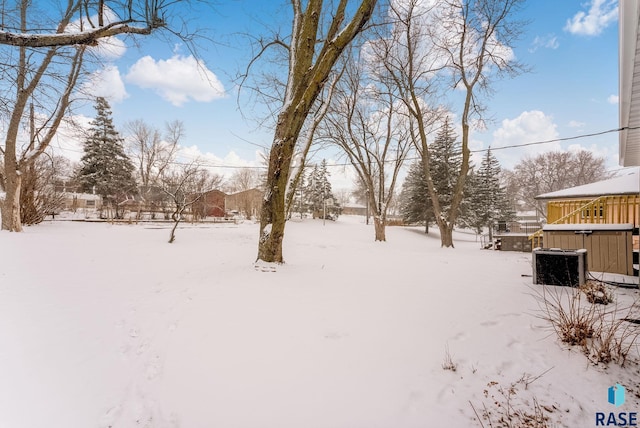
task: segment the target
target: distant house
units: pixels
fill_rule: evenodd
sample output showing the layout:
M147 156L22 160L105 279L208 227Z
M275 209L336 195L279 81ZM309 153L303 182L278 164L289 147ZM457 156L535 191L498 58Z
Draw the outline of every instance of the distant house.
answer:
M367 214L367 209L366 205L351 203L345 203L342 208L342 214L345 215L357 215L366 216Z
M191 210L195 218L218 217L224 217L226 210L225 199L226 201L226 194L219 190L214 189L203 193L203 195L192 205Z
M530 236L535 247L570 249L586 248L588 252L588 268L592 271L617 273L629 275L637 274L637 257L639 249L638 232L640 225L640 168L633 168L617 177L590 184L539 195L535 198L547 202L547 224L540 230Z
M541 228L541 223L539 214L535 211L517 211L512 221L505 222L499 221L495 228L495 249L499 249L505 251L519 251L528 252L532 251L531 241L528 236L532 233L535 232Z
M66 211L75 211L79 209L90 210L94 209L99 210L102 206L103 198L99 195L83 193L67 192L63 192L63 209Z
M243 215L247 218L259 218L262 204L262 200L264 196L264 191L258 188L254 188L228 195L226 195L225 202L226 210L229 212L236 212Z

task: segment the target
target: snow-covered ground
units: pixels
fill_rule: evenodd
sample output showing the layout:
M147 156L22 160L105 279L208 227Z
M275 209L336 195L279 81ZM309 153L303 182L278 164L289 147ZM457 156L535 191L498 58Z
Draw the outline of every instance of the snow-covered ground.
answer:
M640 411L638 366L601 368L591 365L580 351L561 345L539 314L531 277L531 254L481 250L473 235L456 234L456 249L441 249L437 235L425 236L419 228L387 228L387 243L373 242L373 226L364 226L362 217L342 217L336 222L290 221L285 234L285 263L272 273L254 269L258 229L253 223L183 225L174 244L168 244L169 225L114 225L51 221L25 230L23 234L0 232L0 428L164 427L203 428L386 428L479 426L473 410L500 413L495 401L506 407L505 393L513 385L512 406L533 411L534 397L550 418L550 426L595 427L595 412ZM617 409L607 402L607 389L618 381L627 388L627 403ZM638 290L618 289L617 298L626 303L637 296ZM457 370L444 370L448 354Z

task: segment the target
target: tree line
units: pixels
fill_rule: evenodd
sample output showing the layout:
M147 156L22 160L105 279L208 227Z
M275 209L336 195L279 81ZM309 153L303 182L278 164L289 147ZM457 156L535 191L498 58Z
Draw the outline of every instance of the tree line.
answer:
M119 35L143 36L167 29L186 41L191 36L176 22L175 3L158 2L153 0L107 1L72 0L54 7L44 9L30 0L21 0L2 5L2 27L0 31L0 54L4 58L1 69L4 82L10 82L2 93L3 116L6 120L4 144L0 150L3 163L0 173L0 184L6 195L0 207L2 216L1 230L22 231L22 220L20 199L23 173L33 168L56 134L61 123L67 120L71 105L80 98L77 89L96 53L96 48L104 41ZM26 147L21 147L20 134L25 123L29 124L29 140Z
M284 52L288 64L286 76L275 88L278 111L267 176L267 196L263 204L257 259L269 262L283 262L282 247L286 219L285 198L297 181L290 180L292 164L300 163L295 153L306 153L307 141L339 147L357 174L359 182L366 190L367 204L373 214L375 241L384 241L388 213L398 186L398 175L411 152L420 158L434 221L440 232L442 247L453 246L452 230L458 221L470 168L469 134L472 124L482 121L487 97L493 81L506 76L514 76L527 69L513 58L512 45L519 36L523 23L514 18L523 2L519 0L472 0L460 2L408 0L404 2L384 2L375 14L376 1L358 1L347 20L347 0L325 5L322 1L292 2L293 20L290 37L276 37L270 44L262 40L255 61L261 59L269 48L273 48L275 61ZM450 199L444 201L434 184L431 151L433 134L449 116L459 120L461 161L450 177Z
M138 206L138 215L149 212L153 219L158 212L163 217L179 221L189 208L194 216L207 217L207 209L200 201L205 191L216 190L240 193L254 189L264 191L263 178L256 170L240 168L226 180L221 175L212 173L196 160L191 162L179 162L180 143L186 132L181 122L177 121L166 124L164 133L141 120L136 120L127 124L128 144L114 125L110 105L104 97L97 97L95 104L95 116L83 134L83 154L78 165L73 168L69 161L61 157L51 157L52 165L45 164L35 171L28 171L23 178L24 185L21 190L21 205L22 223L28 225L40 223L47 215L54 213L61 208L63 194L54 190L60 175L65 174L66 185L70 190L102 196L101 215L111 218L123 218L124 212L123 204L131 201L133 206ZM295 212L301 215L311 214L315 218L325 218L336 219L342 209L333 195L326 159L319 164L309 165L302 171L299 191L295 194L289 215ZM241 204L242 214L249 217L253 214L247 204Z

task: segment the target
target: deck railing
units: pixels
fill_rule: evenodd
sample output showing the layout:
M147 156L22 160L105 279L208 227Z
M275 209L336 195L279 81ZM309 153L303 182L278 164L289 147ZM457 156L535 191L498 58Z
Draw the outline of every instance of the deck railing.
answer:
M625 195L621 196L602 196L592 200L574 200L552 201L548 202L547 207L547 216L548 224L611 224L630 223L637 227L640 225L640 195ZM544 230L540 229L529 236L533 247L538 247Z

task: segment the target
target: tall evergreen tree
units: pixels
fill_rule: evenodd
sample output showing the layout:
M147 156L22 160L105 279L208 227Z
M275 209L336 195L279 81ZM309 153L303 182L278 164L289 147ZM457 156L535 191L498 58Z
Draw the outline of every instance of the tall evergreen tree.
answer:
M456 184L459 176L462 164L462 154L461 143L456 141L457 137L454 133L451 127L448 119L446 119L443 126L437 134L433 142L429 147L430 151L430 169L432 178L440 204L443 213L447 214L450 209Z
M306 200L305 196L307 188L306 176L305 172L307 167L303 165L303 169L299 174L294 184L292 184L288 191L288 200L290 201L288 218L290 218L294 212L299 214L301 220L307 211Z
M428 192L424 169L421 161L416 161L410 167L402 187L400 198L400 211L404 222L410 224L425 224L425 233L429 232L429 221L433 220L433 214L431 202Z
M442 127L429 147L431 175L442 211L446 216L450 207L462 162L462 153L460 143L456 141L456 137L447 118ZM434 220L432 202L429 194L423 165L421 160L411 165L403 186L401 200L401 213L405 222L425 224L425 232L428 233L428 222Z
M469 225L474 227L478 232L487 227L489 234L489 240L493 239L494 228L497 222L510 220L514 214L507 197L506 190L500 183L501 168L499 162L490 149L488 149L478 170L469 181L473 187L471 194L469 208Z
M116 218L120 215L118 211L118 202L126 194L135 193L136 185L134 178L135 167L124 151L123 140L113 125L112 114L108 102L102 97L97 97L95 107L97 116L91 123L89 134L84 142L84 154L81 159L78 177L82 190L86 192L94 192L102 196L105 204L114 203L116 211Z
M324 202L330 200L334 201L335 199L332 193L332 187L329 180L330 174L327 168L327 164L324 158L320 165L314 165L306 181L304 196L305 196L307 209L312 212L314 218L322 216L326 208L326 214L337 215L336 208L332 202L327 207Z
M461 145L451 127L447 118L437 134L433 142L429 147L431 175L439 202L442 214L448 216L451 206L457 181L462 165L462 154ZM418 161L411 166L404 184L401 209L404 220L411 223L426 223L426 233L428 233L428 222L436 220L433 213L433 204L429 195L424 169L422 162ZM465 184L463 198L458 207L458 218L460 224L469 224L469 217L473 214L469 212L471 203L468 198L471 192L472 180L469 179Z

